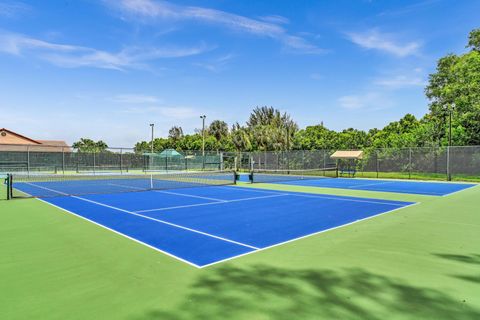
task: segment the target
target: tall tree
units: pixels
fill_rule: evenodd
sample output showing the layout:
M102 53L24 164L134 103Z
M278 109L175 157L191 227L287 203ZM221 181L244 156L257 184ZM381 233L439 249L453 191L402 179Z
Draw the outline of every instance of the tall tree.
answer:
M72 147L76 149L80 152L101 152L105 151L108 147L108 146L104 141L100 140L95 142L94 140L87 138L81 138L80 140L72 144Z
M173 126L169 131L169 135L167 136L175 142L179 142L178 141L183 138L184 134L183 133L183 129L179 126Z
M214 137L218 142L220 142L222 138L226 137L229 133L229 130L228 125L226 122L219 120L214 120L210 125L208 129L208 133Z
M298 130L298 125L291 118L289 114L285 113L282 114L279 110L272 107L263 106L265 107L256 107L252 112L247 123L247 127L252 133L254 145L258 145L261 150L282 150L291 149L293 139L295 134Z
M480 33L480 29L476 29L470 33L469 40L467 47L471 48L471 51L459 56L452 54L442 58L438 61L436 73L431 74L429 78L429 83L425 90L427 96L430 100L429 106L431 119L439 124L435 133L439 141L444 141L447 134L448 115L452 112L453 118L452 126L455 132L463 132L462 136L462 140L469 144L480 144Z
M233 125L231 133L232 141L234 146L237 151L250 151L252 147L249 130L243 127L242 127L237 123Z

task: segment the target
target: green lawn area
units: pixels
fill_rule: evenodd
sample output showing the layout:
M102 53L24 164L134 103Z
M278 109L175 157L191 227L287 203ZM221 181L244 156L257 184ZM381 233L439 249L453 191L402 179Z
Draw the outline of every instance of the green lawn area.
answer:
M349 190L272 185L263 186L285 190L357 196L421 202L416 205L367 220L202 269L197 269L35 199L0 201L0 312L2 319L176 319L476 319L480 319L480 186L445 197L434 197Z

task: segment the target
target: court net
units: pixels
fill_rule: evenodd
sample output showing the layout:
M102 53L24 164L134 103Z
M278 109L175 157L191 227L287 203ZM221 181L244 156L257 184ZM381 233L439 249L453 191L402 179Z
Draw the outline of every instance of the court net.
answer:
M327 168L312 169L298 170L279 170L257 169L252 171L250 175L250 182L255 183L268 183L283 182L299 180L308 180L328 178L338 178L338 171L337 167L329 167Z
M153 190L161 190L196 187L230 185L236 183L236 176L234 171L199 171L197 172L155 173L119 174L112 173L96 174L75 174L69 175L47 174L31 174L13 173L8 175L7 184L8 195L7 198L15 198L67 196L77 196L91 194L101 194L131 192Z

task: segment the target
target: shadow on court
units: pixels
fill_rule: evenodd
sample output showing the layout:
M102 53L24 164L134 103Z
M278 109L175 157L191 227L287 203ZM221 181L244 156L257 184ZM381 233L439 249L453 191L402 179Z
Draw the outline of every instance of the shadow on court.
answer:
M469 306L468 302L451 296L447 292L411 285L396 279L370 273L360 269L328 270L297 270L283 269L262 265L247 268L223 267L206 271L191 288L191 292L174 311L153 310L137 318L142 320L149 319L179 320L192 319L321 319L381 319L392 318L425 319L480 319L480 311Z
M471 264L475 264L480 265L480 255L478 254L466 255L446 254L442 254L436 253L435 256L445 259L452 260L465 263Z
M433 255L445 259L472 265L480 265L480 255L478 254L465 255L445 254L437 254L439 253ZM480 284L480 274L476 275L464 275L454 274L456 275L451 275L452 277L466 281L471 282L475 284Z

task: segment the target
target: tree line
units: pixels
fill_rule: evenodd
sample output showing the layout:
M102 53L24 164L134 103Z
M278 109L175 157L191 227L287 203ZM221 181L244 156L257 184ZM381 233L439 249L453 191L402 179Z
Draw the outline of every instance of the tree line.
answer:
M338 132L327 128L321 123L300 129L289 114L281 112L273 107L264 106L254 108L245 124L236 123L229 127L226 122L219 120L212 121L205 131L205 150L232 151L264 151L334 149L398 148L407 147L436 147L448 145L450 136L452 145L480 145L480 29L474 29L469 35L466 52L462 54L449 54L438 60L435 72L429 75L429 80L424 92L429 100L428 112L419 119L409 113L399 120L390 123L381 129L374 128L366 131L349 128ZM165 149L190 150L202 150L202 131L198 130L192 134L184 134L181 127L175 126L170 129L168 137L154 139L154 151L158 152ZM149 152L151 148L150 142L142 141L135 144L134 148L136 153Z

